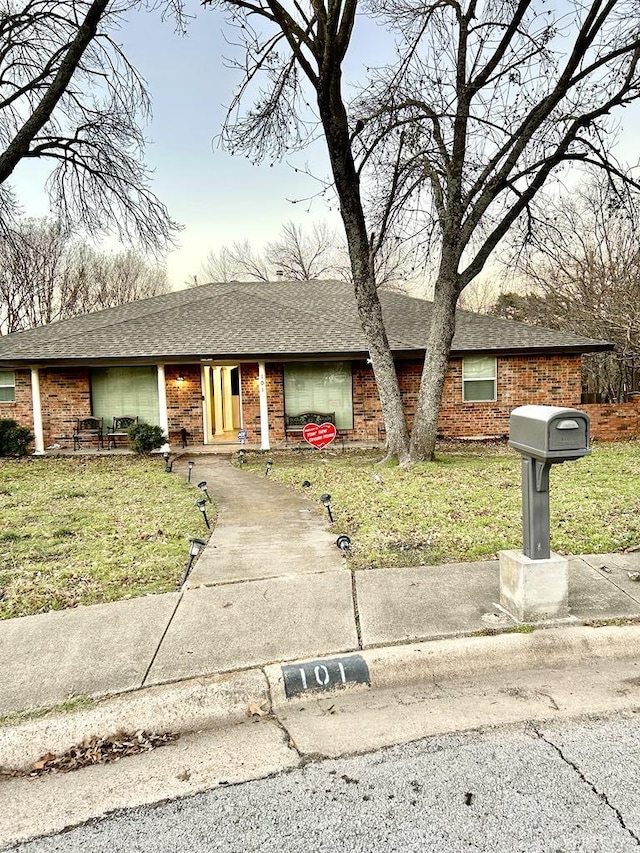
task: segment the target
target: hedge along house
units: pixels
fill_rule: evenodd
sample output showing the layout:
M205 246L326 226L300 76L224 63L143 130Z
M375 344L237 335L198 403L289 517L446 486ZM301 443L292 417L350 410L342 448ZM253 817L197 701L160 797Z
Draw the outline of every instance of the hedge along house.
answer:
M336 426L348 441L378 441L383 435L381 408L350 286L336 281L289 282L212 284L175 292L78 317L0 338L0 418L13 418L34 432L36 454L53 444L70 448L76 419L90 415L103 418L105 435L115 416L132 415L147 423L160 425L175 445L185 429L192 444L235 442L240 428L264 449L285 440L286 417L312 411L334 414ZM507 434L510 409L529 402L576 407L581 399L581 353L611 349L609 344L524 324L460 311L458 317L438 425L443 437L487 437ZM410 425L415 407L430 319L431 303L383 290L379 293Z

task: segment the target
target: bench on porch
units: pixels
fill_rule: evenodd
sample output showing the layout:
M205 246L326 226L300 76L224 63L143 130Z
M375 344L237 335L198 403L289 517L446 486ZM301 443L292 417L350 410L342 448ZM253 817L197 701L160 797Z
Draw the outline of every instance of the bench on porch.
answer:
M98 447L103 449L103 419L91 416L76 419L76 425L73 432L73 448L75 452L80 448L83 442L88 442L95 439Z
M128 430L130 426L138 423L138 416L120 416L113 419L112 429L107 433L108 445L109 449L116 449L116 442L117 438L128 438Z
M335 412L326 413L309 411L293 415L285 415L284 423L285 437L285 443L288 444L289 434L298 434L298 438L301 438L304 427L308 424L317 424L332 423L335 427ZM343 449L344 447L344 435L337 431L336 438L341 441Z

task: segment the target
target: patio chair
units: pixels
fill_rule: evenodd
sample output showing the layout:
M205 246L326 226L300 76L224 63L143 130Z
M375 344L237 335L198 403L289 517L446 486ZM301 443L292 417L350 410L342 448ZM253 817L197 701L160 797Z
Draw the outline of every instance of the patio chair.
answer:
M116 439L120 437L128 438L128 430L131 425L138 423L138 416L120 416L113 418L112 430L107 433L109 449L116 449Z
M83 442L95 439L98 447L103 449L103 418L90 416L77 419L73 434L73 441L74 451L78 450Z

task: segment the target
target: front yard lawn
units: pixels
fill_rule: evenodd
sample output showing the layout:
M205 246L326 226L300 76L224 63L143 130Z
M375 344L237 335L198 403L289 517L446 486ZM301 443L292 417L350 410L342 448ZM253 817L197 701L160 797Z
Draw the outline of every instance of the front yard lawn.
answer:
M0 619L143 595L176 590L187 560L189 536L202 536L201 515L194 506L195 492L182 477L166 474L162 458L121 457L45 458L0 462Z
M351 567L358 569L494 559L500 549L522 549L520 478L520 457L505 444L460 444L441 445L435 462L418 464L409 473L394 465L376 465L380 452L339 451L323 452L304 449L268 455L274 461L270 475L310 495L316 502L323 493L331 493L335 533L347 533L352 539ZM578 461L553 466L550 474L551 526L552 549L562 554L615 552L640 544L640 441L616 444L600 443L593 446L592 455ZM264 455L246 453L247 464L264 473ZM304 480L311 481L311 488L301 489Z

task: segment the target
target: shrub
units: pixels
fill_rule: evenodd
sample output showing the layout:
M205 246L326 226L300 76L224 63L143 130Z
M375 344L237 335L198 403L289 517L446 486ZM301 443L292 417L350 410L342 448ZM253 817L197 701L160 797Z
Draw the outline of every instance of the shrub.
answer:
M33 437L32 433L27 428L20 426L14 419L0 419L0 456L23 456L27 454L27 448Z
M134 450L139 454L148 454L153 450L159 448L168 441L160 426L141 423L131 425L128 429L128 436L133 445Z

